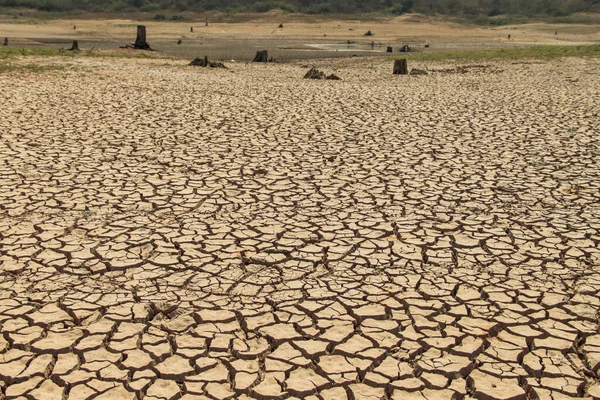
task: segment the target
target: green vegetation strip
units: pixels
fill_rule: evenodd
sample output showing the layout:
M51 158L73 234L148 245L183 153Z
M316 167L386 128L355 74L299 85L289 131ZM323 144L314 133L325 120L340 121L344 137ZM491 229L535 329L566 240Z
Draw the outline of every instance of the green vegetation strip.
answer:
M65 66L45 65L31 64L15 64L8 62L0 60L0 73L17 72L15 71L24 72L39 73L49 71L55 71L59 70L61 71L65 69Z
M151 53L144 51L107 53L88 50L77 51L73 51L53 49L27 48L4 47L0 47L0 60L5 59L14 59L20 57L34 56L47 57L61 56L62 57L76 57L80 56L89 57L105 57L128 58L152 58L150 59L167 58L157 53Z
M563 57L571 57L575 56L582 57L600 57L600 45L580 45L578 46L540 46L520 48L480 50L432 53L409 53L411 55L394 57L393 59L408 58L415 60L456 60L499 59L514 59L537 58L547 59Z

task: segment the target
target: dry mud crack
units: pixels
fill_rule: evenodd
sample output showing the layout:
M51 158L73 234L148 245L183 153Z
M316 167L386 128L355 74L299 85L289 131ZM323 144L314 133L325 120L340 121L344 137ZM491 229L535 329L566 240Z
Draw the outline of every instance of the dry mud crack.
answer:
M60 72L0 75L0 396L9 399L428 399L538 399L599 398L600 340L598 325L600 278L600 234L599 61L573 58L554 63L527 64L497 63L493 75L484 68L468 68L461 74L431 72L422 78L391 76L391 65L368 61L337 61L327 66L345 79L339 82L301 80L304 70L296 65L232 65L231 71L204 71L140 60L78 60L79 66ZM432 63L418 67L451 71L461 65Z

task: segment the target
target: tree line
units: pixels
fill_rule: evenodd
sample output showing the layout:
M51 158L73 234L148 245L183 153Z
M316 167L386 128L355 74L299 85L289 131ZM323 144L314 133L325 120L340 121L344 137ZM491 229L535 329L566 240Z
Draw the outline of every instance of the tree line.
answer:
M202 12L206 11L241 12L266 12L273 9L280 9L284 11L314 14L345 14L379 12L399 15L405 13L413 12L427 14L464 15L493 17L500 15L537 16L543 15L552 16L565 16L578 12L600 12L600 0L0 0L0 7L16 7L37 9L47 11L64 11L79 10L105 12L139 11L146 12L165 10Z

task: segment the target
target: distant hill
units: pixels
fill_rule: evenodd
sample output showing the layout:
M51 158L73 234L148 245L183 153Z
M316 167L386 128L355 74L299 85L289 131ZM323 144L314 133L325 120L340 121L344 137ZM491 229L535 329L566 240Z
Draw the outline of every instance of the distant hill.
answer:
M0 0L0 7L30 8L46 11L61 11L82 10L94 12L115 12L134 11L153 12L162 10L203 12L207 11L242 12L266 12L273 9L281 9L287 12L296 12L312 14L345 14L379 12L398 15L409 12L428 14L479 16L491 17L499 15L538 16L551 16L555 17L566 16L576 12L600 12L600 0Z

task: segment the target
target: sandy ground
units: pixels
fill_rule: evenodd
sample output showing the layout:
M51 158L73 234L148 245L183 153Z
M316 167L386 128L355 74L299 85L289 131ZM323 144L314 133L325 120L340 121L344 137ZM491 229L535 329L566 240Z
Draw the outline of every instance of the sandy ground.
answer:
M515 47L548 44L564 45L600 43L600 31L597 25L532 24L494 28L478 28L455 24L415 15L375 21L319 20L304 21L299 18L285 21L283 30L278 28L279 23L278 16L269 15L262 19L241 23L222 23L210 22L207 28L203 22L142 22L148 28L148 42L163 53L178 57L192 58L207 55L210 59L232 60L249 60L259 50L268 49L271 55L280 60L332 57L347 57L353 54L386 56L386 46L392 46L396 52L403 44L410 44L417 50L426 52L503 47ZM9 37L11 46L69 48L72 40L78 40L82 49L113 49L134 42L137 22L129 20L33 20L23 19L0 20L0 38ZM373 37L363 36L369 29L374 33ZM428 49L423 48L425 44L431 45ZM182 44L176 45L181 38ZM281 16L282 20L289 17Z
M271 65L229 64L230 70L193 68L180 61L82 58L59 60L39 61L70 63L68 69L37 74L19 72L0 74L0 390L6 398L51 399L443 399L530 399L599 398L600 342L598 319L600 300L599 60L590 59L502 62L456 70L457 63L430 62L411 65L431 71L427 77L392 76L390 63L375 59L321 61L320 68L339 75L343 81L311 81L300 79L307 70L299 64Z

